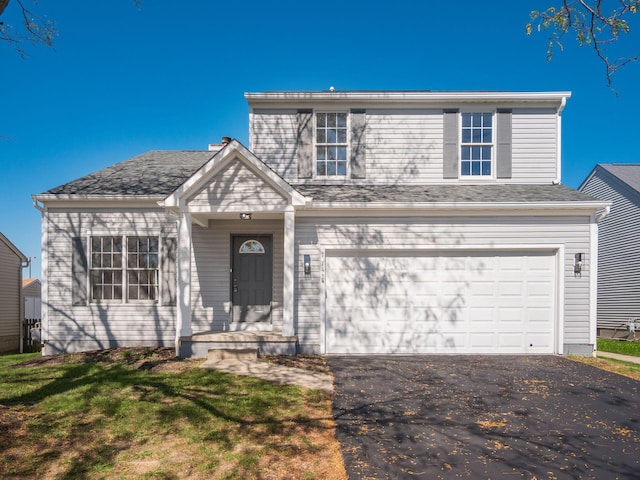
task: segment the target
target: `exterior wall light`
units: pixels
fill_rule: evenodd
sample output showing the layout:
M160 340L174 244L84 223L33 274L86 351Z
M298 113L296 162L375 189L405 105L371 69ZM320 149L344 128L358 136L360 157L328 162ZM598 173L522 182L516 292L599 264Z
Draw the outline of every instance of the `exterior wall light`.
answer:
M303 258L303 262L304 272L305 276L310 276L311 272L311 270L310 255L306 254L305 254Z
M576 253L574 259L574 275L577 277L581 277L582 270L583 266L583 262L584 254L582 253Z
M240 215L240 219L243 220L251 220L252 216L252 214L250 213L241 213Z

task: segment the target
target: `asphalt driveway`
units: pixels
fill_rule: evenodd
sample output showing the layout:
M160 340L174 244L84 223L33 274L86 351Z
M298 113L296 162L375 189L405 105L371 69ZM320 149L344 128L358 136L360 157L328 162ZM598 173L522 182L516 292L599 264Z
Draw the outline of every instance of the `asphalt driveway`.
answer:
M335 380L333 411L337 426L337 435L350 479L397 479L402 478L447 479L462 478L485 479L513 478L542 479L640 479L640 382L556 356L415 356L411 357L368 356L364 357L329 357L328 362Z

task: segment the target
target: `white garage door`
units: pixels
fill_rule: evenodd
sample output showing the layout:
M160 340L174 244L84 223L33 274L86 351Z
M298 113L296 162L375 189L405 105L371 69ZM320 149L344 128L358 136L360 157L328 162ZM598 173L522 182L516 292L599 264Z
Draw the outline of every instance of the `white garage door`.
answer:
M555 256L551 253L453 253L436 255L408 253L391 254L387 252L328 254L326 258L325 341L326 352L343 354L356 353L388 354L395 353L553 353L555 334Z

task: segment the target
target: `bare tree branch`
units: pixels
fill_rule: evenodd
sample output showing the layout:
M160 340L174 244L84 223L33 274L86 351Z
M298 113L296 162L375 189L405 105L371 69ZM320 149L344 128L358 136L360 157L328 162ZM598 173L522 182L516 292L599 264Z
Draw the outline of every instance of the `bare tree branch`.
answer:
M25 5L25 0L14 0L14 3L20 8L21 18L21 31L16 31L12 26L0 20L0 41L11 43L21 56L25 58L26 54L24 48L24 44L28 42L34 45L43 44L49 47L53 45L53 41L57 34L57 30L53 21L47 19L34 14L32 10ZM0 0L0 17L4 12L12 0ZM37 5L37 0L30 0L33 5Z
M612 59L609 55L608 48L618 41L621 34L628 34L630 30L628 20L631 15L637 13L640 6L640 0L562 0L560 7L550 7L543 11L534 11L530 12L531 22L526 24L526 33L531 34L534 30L534 25L537 31L547 30L551 32L547 49L547 60L553 58L554 46L563 49L564 36L569 33L574 33L576 42L581 46L589 46L593 48L596 55L605 68L605 76L609 89L612 85L612 76L629 63L638 60L638 55L634 54Z

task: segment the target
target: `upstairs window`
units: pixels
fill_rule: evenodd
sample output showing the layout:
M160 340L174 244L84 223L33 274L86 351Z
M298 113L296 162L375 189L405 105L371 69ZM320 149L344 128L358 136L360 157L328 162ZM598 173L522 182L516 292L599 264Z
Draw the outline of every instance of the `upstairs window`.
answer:
M334 113L322 112L317 112L316 117L315 141L316 147L316 174L319 177L336 176L347 176L347 113L343 112Z
M493 117L492 113L482 112L480 113L462 113L461 152L461 176L465 177L492 177L493 143Z

